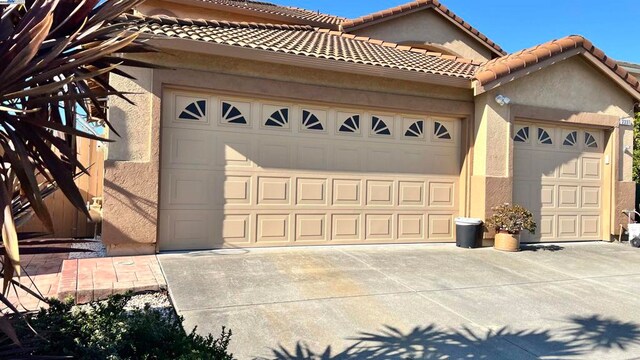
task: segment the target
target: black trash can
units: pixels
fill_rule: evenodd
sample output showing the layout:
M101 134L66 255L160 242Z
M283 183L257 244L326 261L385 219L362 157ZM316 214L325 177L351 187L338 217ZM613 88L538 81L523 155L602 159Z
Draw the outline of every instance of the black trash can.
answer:
M465 248L469 248L471 249L480 247L481 245L483 234L483 223L481 219L469 218L456 218L456 243L457 247Z

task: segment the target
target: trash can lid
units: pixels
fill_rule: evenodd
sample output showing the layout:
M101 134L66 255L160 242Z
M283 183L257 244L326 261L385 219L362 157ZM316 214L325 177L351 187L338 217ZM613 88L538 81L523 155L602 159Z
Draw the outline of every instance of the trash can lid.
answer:
M473 218L464 218L460 217L455 219L457 225L478 225L482 224L483 221L481 219Z

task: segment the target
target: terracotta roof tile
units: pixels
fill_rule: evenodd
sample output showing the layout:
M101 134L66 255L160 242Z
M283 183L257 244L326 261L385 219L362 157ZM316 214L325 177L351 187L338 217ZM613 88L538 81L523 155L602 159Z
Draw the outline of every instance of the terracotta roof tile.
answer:
M422 8L433 8L435 9L469 31L488 47L498 54L505 55L506 53L501 47L474 28L470 24L466 22L437 0L417 0L388 9L354 19L343 21L341 25L347 31L353 28L361 26L371 22L384 19L405 12Z
M482 86L520 70L539 63L545 60L562 54L574 49L582 49L591 54L599 60L610 69L619 77L640 93L640 82L613 59L609 57L601 50L595 47L590 41L579 35L573 35L559 39L508 55L488 61L480 66L475 74L475 78Z
M466 59L461 59L451 56L437 55L408 47L363 37L356 37L352 35L304 25L279 25L206 20L206 26L202 26L202 20L180 19L165 17L148 17L128 14L120 17L118 21L132 21L136 23L135 28L145 33L176 38L184 38L233 46L256 48L274 52L286 53L382 67L471 79L479 64Z
M227 6L231 8L247 10L262 13L286 17L301 21L305 24L317 25L322 24L337 28L346 18L338 16L326 14L315 11L294 7L283 6L267 2L244 0L197 0L202 2L217 5Z

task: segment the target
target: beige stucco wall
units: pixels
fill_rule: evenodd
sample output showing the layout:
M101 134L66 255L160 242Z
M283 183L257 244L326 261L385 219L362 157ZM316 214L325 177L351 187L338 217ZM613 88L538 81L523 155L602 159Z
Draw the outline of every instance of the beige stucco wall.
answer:
M553 120L562 121L570 117L588 119L585 124L601 125L606 122L611 130L617 125L617 118L629 115L635 101L631 96L580 56L576 56L477 96L475 112L476 124L472 186L472 194L477 197L472 202L472 216L485 217L490 213L490 208L501 203L511 201L510 197L498 196L507 192L493 191L492 189L503 187L511 189L508 184L512 183L513 171L511 137L512 120L518 116L512 112L519 105L543 110L548 113L555 110L564 115ZM632 156L623 149L633 145L633 132L631 127L621 127L617 136L612 137L617 152L612 157L615 161L613 188L614 203L611 210L633 207L635 188L631 186L632 168ZM512 99L511 105L499 106L494 99L499 93ZM616 232L620 217L613 213L612 231Z
M499 87L480 96L476 102L476 112L481 111L492 117L492 112L503 112L508 111L510 107L500 107L493 99L499 94L509 97L514 104L572 111L576 113L590 113L622 117L631 116L635 101L631 96L606 75L591 65L582 56L576 56ZM496 176L506 176L509 169L507 153L490 155L493 160L487 163L485 169L487 175ZM621 159L618 181L632 181L632 157L626 153ZM621 152L625 146L633 146L633 136L631 127L621 129L621 141L618 146ZM488 140L499 151L505 151L509 148L504 144L508 139L508 135L501 140L494 134L488 134ZM505 121L488 121L495 124L502 124L502 131L507 130ZM483 104L485 109L481 110L478 105ZM490 125L495 127L501 125Z
M422 96L438 99L447 99L473 102L473 94L471 90L465 89L371 76L312 69L281 64L264 62L256 63L255 61L193 53L175 52L166 52L157 54L139 55L134 58L153 62L170 68L183 69L239 75L243 76L284 81L300 84L309 84L326 86L328 92L332 88L351 89L403 95Z
M117 97L109 97L109 118L120 137L112 133L108 136L116 141L109 146L105 162L103 214L103 240L110 255L146 254L155 253L158 196L159 150L159 124L152 120L159 111L159 101L153 90L153 70L126 67L122 69L138 80L132 80L112 74L109 81L115 89L136 92L128 97L136 104L132 105Z
M355 34L397 43L412 42L418 42L438 44L450 50L459 56L479 61L485 61L491 59L492 52L472 37L432 9L426 9L417 12L352 31Z
M498 88L497 92L511 97L514 103L560 109L620 116L629 116L634 102L630 95L617 85L607 76L588 63L582 56L575 56L569 59L560 62L520 79L504 85Z

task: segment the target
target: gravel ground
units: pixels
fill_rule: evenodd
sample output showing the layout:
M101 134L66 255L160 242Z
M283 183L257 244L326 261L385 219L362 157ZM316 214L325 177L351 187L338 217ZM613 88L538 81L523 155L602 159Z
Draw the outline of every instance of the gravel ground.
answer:
M75 248L92 250L92 252L69 252L69 259L97 258L106 257L106 248L102 243L99 237L95 241L89 242L78 243L71 245Z
M162 292L153 292L155 293L150 293L135 295L132 297L126 305L124 309L128 310L143 309L148 303L151 309L164 313L169 312L173 312L173 308L170 302L167 294Z
M166 292L154 292L152 293L145 293L132 296L124 308L125 311L131 311L140 309L144 309L147 304L149 304L151 310L159 312L165 317L175 317L176 314ZM76 306L75 309L82 311L89 310L91 309L90 304Z

